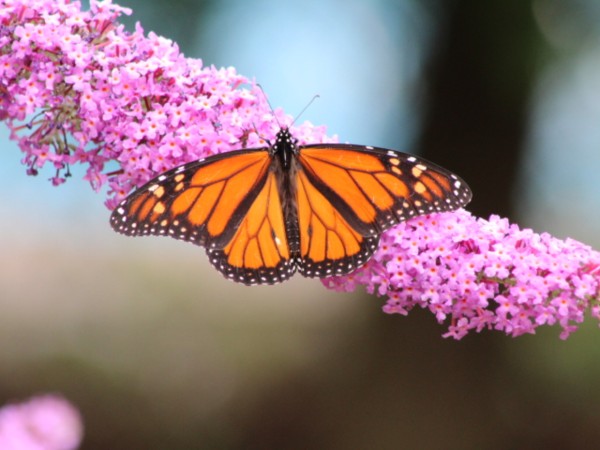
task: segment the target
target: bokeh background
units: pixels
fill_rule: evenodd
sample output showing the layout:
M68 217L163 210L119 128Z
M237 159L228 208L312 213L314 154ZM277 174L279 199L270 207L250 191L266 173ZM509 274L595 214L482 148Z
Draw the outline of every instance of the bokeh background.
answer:
M600 330L591 319L564 343L552 327L515 340L488 330L457 342L441 338L444 329L429 312L413 311L407 318L382 314L382 300L361 292L346 295L327 291L319 282L298 277L280 286L248 288L228 282L210 268L202 249L172 240L121 237L110 229L102 195L94 194L78 172L64 185L54 189L47 180L52 173L27 178L18 150L2 128L0 138L0 404L48 391L61 392L81 409L86 424L85 449L430 449L583 449L600 442ZM272 103L295 115L317 92L321 97L302 118L324 125L342 141L381 146L419 153L461 174L476 193L469 209L478 215L500 214L525 227L571 237L600 248L600 7L597 0L227 0L120 0L135 11L126 21L175 40L187 56L200 58L207 64L230 66L262 83Z

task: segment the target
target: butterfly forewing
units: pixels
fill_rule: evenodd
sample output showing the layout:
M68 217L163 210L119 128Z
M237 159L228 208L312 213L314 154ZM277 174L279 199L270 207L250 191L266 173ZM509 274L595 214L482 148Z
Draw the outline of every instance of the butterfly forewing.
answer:
M219 247L225 245L232 237L256 197L266 182L271 157L265 149L258 149L223 154L187 164L166 172L140 188L118 205L111 217L111 224L116 231L128 235L165 235L209 247Z
M341 144L325 144L302 147L298 159L308 178L335 206L343 217L360 233L366 236L376 235L396 224L414 216L456 209L467 204L471 198L471 192L467 185L457 176L442 168L421 158L395 151L385 149Z

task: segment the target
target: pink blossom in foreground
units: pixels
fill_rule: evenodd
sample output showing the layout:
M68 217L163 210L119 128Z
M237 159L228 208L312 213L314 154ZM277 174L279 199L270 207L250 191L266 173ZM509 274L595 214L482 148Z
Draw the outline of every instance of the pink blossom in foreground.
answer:
M83 434L83 426L79 412L64 398L54 395L45 395L33 398L26 402L17 404L10 404L0 408L0 449L5 450L70 450L77 449L81 442Z
M61 185L70 173L69 167L78 163L88 166L84 178L97 190L108 183L108 206L111 210L129 191L164 170L205 156L238 148L262 146L290 118L278 109L275 121L261 91L232 68L203 67L201 60L185 58L173 42L151 33L146 37L140 25L130 34L117 22L119 15L131 12L107 1L91 1L90 11L82 11L79 3L65 0L5 0L0 11L0 119L6 121L24 154L28 174L35 175L49 166L53 169L52 184ZM539 325L561 325L565 339L590 309L593 317L600 319L598 296L599 254L583 244L525 230L493 216L488 222L462 211L415 218L383 234L378 254L362 269L349 276L324 280L326 286L347 291L362 283L368 290L388 297L384 312L405 314L416 305L429 308L440 322L449 322L448 336L461 339L469 330L495 329L514 336L533 332ZM323 127L315 127L307 123L292 130L301 143L330 141Z
M471 330L496 329L512 336L533 333L538 326L558 324L562 327L561 337L566 338L583 321L585 312L589 309L595 318L600 319L600 254L589 247L571 239L561 240L544 233L539 235L528 229L522 229L494 215L488 220L475 218L466 211L461 210L453 213L443 213L415 218L397 226L383 235L379 249L367 264L349 276L324 279L326 286L339 290L354 290L357 285L365 285L368 291L388 298L382 310L388 313L406 314L415 306L429 309L440 323L449 323L449 331L444 335L460 339Z
M203 67L201 60L184 57L173 42L151 33L146 38L139 24L134 33L127 32L117 21L119 15L131 12L108 1L91 1L91 10L82 12L80 2L31 0L10 0L0 8L0 118L6 121L25 156L23 160L29 175L36 175L47 166L53 167L52 185L61 185L70 174L70 165L81 164L88 166L84 177L96 191L107 183L109 187L107 205L111 209L132 189L165 170L212 154L243 147L260 147L278 131L278 123L289 124L289 117L277 110L277 121L273 118L263 93L232 68ZM302 141L320 142L326 140L324 127L314 127L307 123L294 129L294 135Z

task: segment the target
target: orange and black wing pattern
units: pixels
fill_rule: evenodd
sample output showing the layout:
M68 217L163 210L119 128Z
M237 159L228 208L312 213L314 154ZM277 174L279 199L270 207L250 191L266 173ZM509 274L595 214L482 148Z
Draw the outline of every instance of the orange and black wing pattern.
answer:
M444 169L423 159L396 151L371 147L340 144L324 144L300 147L297 158L296 195L300 255L298 264L300 272L305 276L320 277L350 273L368 260L377 247L381 233L400 222L419 215L457 209L467 204L471 198L471 190L459 177Z
M303 170L299 170L296 181L296 196L297 220L299 242L298 269L302 275L309 277L321 277L345 274L350 272L364 264L376 249L379 241L379 235L366 236L359 231L344 216L342 211L345 205L341 204L339 198L319 184L310 179Z
M296 270L294 253L289 234L289 222L285 216L279 186L281 173L272 169L267 175L266 179L240 223L236 227L235 233L224 247L208 247L207 252L212 265L228 278L248 285L263 284L272 284L284 281L292 276Z

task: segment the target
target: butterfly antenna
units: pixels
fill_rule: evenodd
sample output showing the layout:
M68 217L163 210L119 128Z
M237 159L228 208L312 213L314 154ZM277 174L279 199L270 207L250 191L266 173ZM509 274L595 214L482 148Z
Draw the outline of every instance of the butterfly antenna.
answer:
M281 128L281 124L280 124L273 108L261 84L257 83L256 85L258 86L262 93L264 98L268 105L275 120L280 128Z
M319 98L320 96L319 94L315 94L311 100L308 103L295 117L291 125L289 126L292 126L301 116L315 100Z

